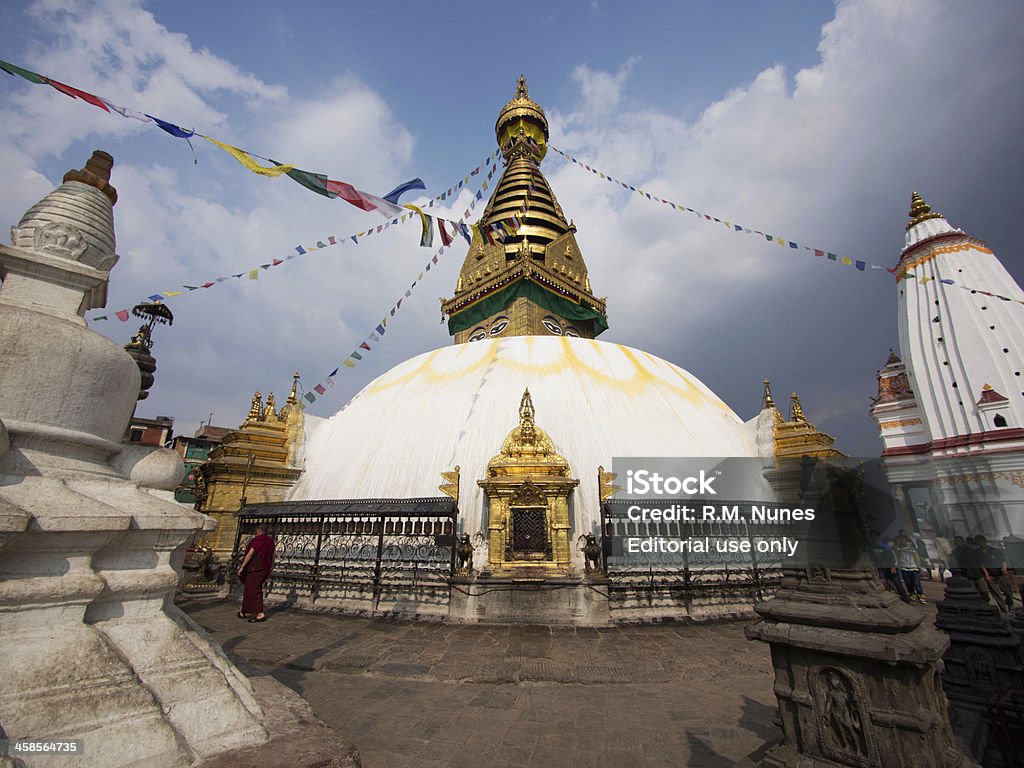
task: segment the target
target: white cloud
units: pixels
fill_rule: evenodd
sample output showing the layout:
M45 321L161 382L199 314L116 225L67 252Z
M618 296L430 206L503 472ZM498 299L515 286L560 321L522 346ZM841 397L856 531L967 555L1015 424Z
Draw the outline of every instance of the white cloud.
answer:
M632 79L643 76L641 59L629 58L613 73L581 62L573 72L579 98L569 106L547 105L553 144L638 187L721 218L869 261L893 263L898 255L910 189L918 189L956 224L987 240L1018 275L1021 259L1010 248L1023 154L1016 135L1023 116L1024 56L1016 38L1024 12L1016 3L987 4L985 14L960 3L842 1L821 36L821 63L793 73L769 66L688 120L629 93ZM833 265L655 204L559 160L553 151L543 165L566 215L575 219L595 292L608 295L612 327L606 338L647 349L692 370L745 418L753 415L764 375L777 382L777 396L798 387L809 415L856 451L878 453L866 411L875 371L896 339L894 289L889 278ZM417 135L394 115L392 103L353 73L342 73L312 94L290 94L166 28L137 2L59 3L50 0L34 5L40 43L26 65L70 83L311 170L325 170L378 193L410 177ZM342 361L402 294L433 252L415 247L417 224L410 223L352 245L323 249L261 273L259 281L236 280L172 301L176 325L156 332L157 384L144 412L174 415L185 432L214 410L216 423L231 425L243 418L252 389L285 391L296 368L310 387ZM146 294L249 269L328 235L345 236L382 222L343 204L299 190L290 179L257 179L212 146L200 146L200 168L176 166L170 152L142 162L118 155L114 181L122 197L115 211L122 261L112 275L110 311L129 306ZM13 180L0 191L1 223L11 223L54 183L40 169L85 135L113 144L149 128L74 102L55 91L27 84L1 107L0 162ZM465 251L451 249L391 321L385 341L314 412L326 416L374 375L418 352L447 343L435 297L450 294ZM99 328L124 343L133 328L112 322ZM451 207L455 219L468 206L465 192Z

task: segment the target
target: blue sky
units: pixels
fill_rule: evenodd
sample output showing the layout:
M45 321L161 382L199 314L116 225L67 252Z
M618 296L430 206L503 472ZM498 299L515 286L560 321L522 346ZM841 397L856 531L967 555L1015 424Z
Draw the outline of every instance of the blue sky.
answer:
M551 121L552 144L637 187L718 216L867 261L892 265L899 256L911 189L919 190L951 223L986 241L1019 280L1024 270L1016 230L1024 156L1017 137L1024 113L1024 47L1019 44L1024 8L1013 2L929 2L649 3L629 7L609 3L423 4L46 2L5 4L0 58L231 143L381 194L402 180L419 175L428 185L421 202L445 190L494 150L493 124L521 72ZM796 388L810 417L850 454L877 455L881 446L867 411L876 371L897 341L895 287L884 273L860 273L705 224L616 188L550 154L543 167L567 216L574 218L596 293L608 296L611 328L602 338L651 351L695 373L745 420L757 413L763 377L772 378L779 401ZM0 219L8 225L97 147L115 155L119 265L113 270L109 310L130 306L150 293L250 268L331 234L344 236L381 223L374 215L313 195L286 179L261 179L201 139L195 150L155 129L110 115L47 88L0 76L0 164L7 182L0 191ZM253 389L284 391L297 368L308 387L322 379L372 330L433 254L418 247L415 227L406 224L358 247L325 249L247 280L170 300L176 325L157 334L158 383L139 413L175 416L177 431L188 434L212 411L218 425L242 421ZM414 354L448 344L436 298L450 295L465 251L454 247L406 301L383 342L309 411L329 416L373 377ZM107 321L91 325L124 344L135 325ZM469 202L465 193L450 207L456 219Z

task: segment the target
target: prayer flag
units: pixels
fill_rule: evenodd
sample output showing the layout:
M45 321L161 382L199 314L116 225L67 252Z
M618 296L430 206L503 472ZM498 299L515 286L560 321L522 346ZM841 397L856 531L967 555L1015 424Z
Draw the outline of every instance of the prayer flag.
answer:
M17 75L35 84L46 84L48 79L31 71L23 69L7 62L0 60L0 68L12 75Z
M415 189L425 189L425 184L420 178L416 178L399 185L390 192L383 196L384 200L397 205L401 195L408 191Z
M111 109L120 114L124 117L134 119L147 124L155 125L154 120L143 113L121 106L115 104L109 101L105 100L105 104Z
M362 358L361 354L357 351L353 351L350 357L355 359L357 360L361 360Z
M408 204L405 207L414 211L420 216L422 229L421 234L420 247L432 247L433 241L433 231L432 218L423 212L422 209L414 205Z
M255 162L249 154L242 150L209 137L205 136L207 140L231 155L250 171L259 175L275 178L292 170L294 170L294 166L276 164L270 167L263 166Z
M814 249L814 253L816 257L823 257L825 252L819 249Z
M194 135L194 131L183 129L176 125L147 114L147 116L155 122L158 127L175 137L182 138L188 138Z
M83 91L53 80L49 78L48 82L53 88L73 98L78 98L102 109L109 112L109 110L104 102L98 97L90 93Z
M162 299L164 297L160 294L155 294L148 297L151 301L159 303Z
M332 199L337 197L336 193L328 190L327 186L328 178L324 175L301 170L291 167L292 169L287 171L286 175L290 178L311 191L321 195ZM272 160L275 164L280 165L275 161Z
M442 219L438 219L438 229L443 246L448 246L452 243L453 236L447 232L446 221Z
M124 322L128 321L129 317L129 311L126 309L115 312L115 316L121 321Z
M258 278L259 268L253 269L248 272L248 280L257 280Z
M860 271L864 271L865 270L866 262L858 260L856 262L855 260L855 265L856 269Z
M355 363L350 359L346 359L343 363L344 365L348 367L353 368L355 367Z
M371 347L364 341L359 346L359 347L368 351L371 351Z
M319 384L314 387L314 389L318 394L323 395L325 392L325 387L321 384Z
M384 334L386 330L383 324L377 324L379 325L375 329L377 333L382 335Z

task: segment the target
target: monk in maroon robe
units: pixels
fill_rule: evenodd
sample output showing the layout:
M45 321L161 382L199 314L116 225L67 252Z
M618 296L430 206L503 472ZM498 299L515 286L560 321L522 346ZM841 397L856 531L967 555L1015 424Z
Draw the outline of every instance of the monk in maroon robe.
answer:
M266 528L262 524L257 526L256 535L247 545L243 559L238 571L239 578L243 581L244 587L242 606L238 616L244 618L251 613L250 623L266 620L263 603L263 584L271 572L273 565L275 542L266 532Z

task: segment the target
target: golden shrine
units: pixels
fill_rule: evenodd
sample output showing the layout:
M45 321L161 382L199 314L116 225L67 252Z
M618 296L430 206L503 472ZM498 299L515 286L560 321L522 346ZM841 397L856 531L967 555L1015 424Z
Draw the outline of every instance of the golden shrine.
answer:
M490 513L487 533L489 557L488 568L496 575L530 572L534 575L566 575L571 567L569 496L580 480L572 479L568 461L556 452L549 435L535 424L535 412L530 393L525 390L519 408L520 423L505 438L501 451L487 464L487 478L477 481L489 500Z
M268 394L265 405L258 390L253 397L246 420L237 430L228 434L219 446L212 450L207 461L196 470L196 509L209 515L217 521L217 530L205 535L202 544L211 547L219 558L228 561L234 548L237 529L236 513L247 502L282 501L301 473L301 448L303 441L303 413L297 394L299 375L296 371L290 393L284 405L278 413L273 393Z

